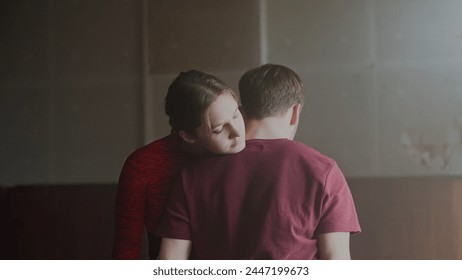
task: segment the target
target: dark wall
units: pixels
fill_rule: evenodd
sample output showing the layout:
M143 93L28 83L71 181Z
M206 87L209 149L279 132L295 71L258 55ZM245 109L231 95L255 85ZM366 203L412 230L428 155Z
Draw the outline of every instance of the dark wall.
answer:
M1 0L0 6L0 185L74 183L99 183L116 182L124 160L129 153L142 143L142 24L141 1L107 0L94 1L90 0L70 1L48 0Z

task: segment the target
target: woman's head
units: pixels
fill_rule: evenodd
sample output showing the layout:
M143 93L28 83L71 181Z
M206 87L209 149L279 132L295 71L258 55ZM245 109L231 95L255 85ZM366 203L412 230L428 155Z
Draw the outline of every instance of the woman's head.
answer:
M209 74L194 70L190 70L179 74L169 87L165 102L165 111L169 118L169 122L173 130L179 133L183 140L190 144L198 145L211 152L220 154L240 152L245 146L245 131L243 119L238 109L237 98L232 89L219 79Z

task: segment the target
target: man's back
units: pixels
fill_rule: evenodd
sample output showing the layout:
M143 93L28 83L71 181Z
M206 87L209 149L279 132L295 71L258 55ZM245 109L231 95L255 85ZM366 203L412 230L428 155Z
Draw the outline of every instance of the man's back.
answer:
M159 232L163 237L191 240L196 257L200 259L317 259L317 233L338 232L356 232L360 230L351 194L343 176L333 160L302 144L286 139L273 139L271 140L249 140L244 150L237 154L222 156L212 156L182 171L181 183L172 193L172 201Z

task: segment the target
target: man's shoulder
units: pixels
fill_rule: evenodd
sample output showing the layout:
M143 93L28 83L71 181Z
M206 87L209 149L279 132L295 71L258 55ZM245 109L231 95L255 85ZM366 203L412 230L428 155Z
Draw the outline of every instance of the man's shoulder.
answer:
M324 166L324 168L328 168L333 165L335 161L311 147L299 142L287 139L256 139L252 140L248 140L243 151L235 154L219 155L212 155L212 154L202 157L186 168L192 170L197 170L213 168L220 168L224 166L229 166L238 165L243 163L256 162L266 162L269 164L275 164L290 161L302 163L309 165Z
M282 154L288 157L292 157L294 156L299 157L325 162L331 164L333 163L333 159L323 154L314 148L310 146L300 142L294 140L284 139L275 139L273 140L251 140L247 142L248 149L252 149L252 145L253 146L263 145L268 152L273 153Z
M324 154L312 147L300 142L295 141L291 141L290 146L287 150L291 152L294 158L297 154L299 159L307 165L318 168L328 170L334 165L336 164L334 160L328 156Z
M292 140L285 141L281 141L273 144L279 146L278 149L280 152L276 153L273 162L278 162L277 164L290 166L292 172L299 171L299 174L303 174L308 175L311 180L314 181L324 182L331 172L333 170L338 169L336 161L312 147L300 142Z

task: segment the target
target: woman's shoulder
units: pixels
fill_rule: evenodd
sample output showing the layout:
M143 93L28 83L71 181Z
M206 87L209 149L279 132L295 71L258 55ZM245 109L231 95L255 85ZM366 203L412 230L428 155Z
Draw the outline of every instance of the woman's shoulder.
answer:
M162 181L167 180L171 175L176 173L182 167L185 160L180 148L176 148L171 144L175 144L175 136L168 136L157 140L137 149L128 156L123 166L120 177L120 181L128 185L137 182L136 184L140 186L153 186Z
M149 162L154 161L165 160L169 158L175 154L181 153L181 151L176 134L170 134L170 135L163 137L137 149L129 155L127 161L134 162Z

